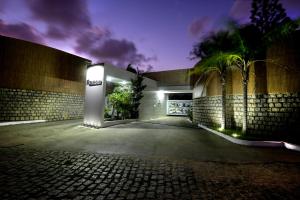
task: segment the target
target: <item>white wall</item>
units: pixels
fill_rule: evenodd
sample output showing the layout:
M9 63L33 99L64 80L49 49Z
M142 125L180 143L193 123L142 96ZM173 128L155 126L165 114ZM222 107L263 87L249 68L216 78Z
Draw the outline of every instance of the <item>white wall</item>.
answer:
M86 78L85 96L84 111L84 124L88 126L100 127L102 126L104 122L105 92L106 90L105 71L104 67L100 65L93 65L95 66L91 66L87 69ZM102 84L91 85L87 84L87 81L96 81Z
M121 79L128 81L132 80L130 79L135 79L136 76L137 75L124 69L118 68L112 65L108 64L104 64L105 70L106 77L107 76L111 76L116 78ZM145 90L148 91L153 90L157 90L157 83L156 81L145 77L143 83L147 85L147 86Z
M163 93L162 95L157 93L159 92L157 91L144 91L143 93L144 97L142 98L141 103L139 109L139 119L144 120L154 119L157 118L161 117L166 116L167 107L166 109L167 103L167 94Z
M102 66L103 71L92 74L96 76L95 80L102 80L103 84L100 86L86 86L85 107L85 115L84 122L85 124L100 127L105 125L103 117L105 104L105 99L106 77L110 76L120 80L130 81L130 79L133 79L137 76L133 73L113 66L108 64L104 64L103 68ZM163 88L158 88L157 81L145 77L143 83L147 85L146 89L143 92L144 97L141 99L141 103L139 107L139 119L144 120L159 118L167 115L167 102L168 94L160 91L161 90L172 92L192 92L190 86L185 86L175 87L171 86Z

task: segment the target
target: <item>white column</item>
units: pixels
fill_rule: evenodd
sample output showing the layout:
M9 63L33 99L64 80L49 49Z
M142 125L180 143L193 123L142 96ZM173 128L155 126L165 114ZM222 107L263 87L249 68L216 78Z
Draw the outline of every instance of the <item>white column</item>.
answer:
M85 99L84 114L84 125L95 127L99 128L100 127L104 125L104 114L105 104L106 82L106 77L104 68L104 64L96 64L98 65L93 65L87 68L86 79Z

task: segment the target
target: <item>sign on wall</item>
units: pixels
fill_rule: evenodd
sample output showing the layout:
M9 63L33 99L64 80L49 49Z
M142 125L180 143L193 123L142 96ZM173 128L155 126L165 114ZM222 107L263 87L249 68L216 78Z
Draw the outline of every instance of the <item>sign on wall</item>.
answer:
M102 85L102 81L100 80L87 80L87 85L90 86L97 86Z

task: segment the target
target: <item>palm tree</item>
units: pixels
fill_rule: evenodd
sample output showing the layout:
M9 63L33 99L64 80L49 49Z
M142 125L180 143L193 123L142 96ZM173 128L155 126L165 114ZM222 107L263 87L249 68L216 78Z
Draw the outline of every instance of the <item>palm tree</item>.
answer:
M250 25L241 26L233 22L229 23L231 30L230 32L219 32L194 46L193 51L190 53L196 58L202 58L195 66L195 69L193 73L199 74L204 73L208 73L214 71L218 71L221 77L222 93L222 128L225 128L226 104L226 68L233 66L240 70L242 79L243 95L243 109L242 130L243 134L247 132L248 100L248 93L249 71L251 66L258 62L270 62L265 59L266 48L275 40L289 36L299 25L299 20L292 22L286 23L272 32L264 34L255 26L250 24Z
M256 26L250 25L246 25L242 27L235 23L231 23L230 26L236 46L236 48L233 52L226 55L228 64L234 66L240 70L241 75L242 79L243 97L243 103L242 132L244 135L247 131L248 125L247 115L248 117L248 93L249 71L251 66L256 62L261 61L265 61L265 56L264 55L266 51L265 45L263 45L262 38L262 34Z
M240 70L242 78L243 96L243 109L242 128L242 133L246 134L248 125L247 123L249 121L247 120L248 112L248 90L249 72L250 66L252 66L255 62L255 60L248 59L244 57L240 54L227 54L225 59L227 60L228 65L237 67Z
M222 94L221 98L222 110L221 125L221 129L225 129L226 127L226 78L227 68L230 67L227 58L228 57L226 53L218 52L211 56L204 59L200 61L195 65L193 73L198 74L205 74L213 72L218 72L220 76L221 90L221 94Z
M248 117L248 91L249 73L250 67L254 65L257 62L274 62L270 60L267 60L265 54L268 47L275 41L279 39L283 39L289 36L298 27L299 21L291 21L293 22L288 22L265 34L260 31L257 26L251 25L246 25L241 27L231 22L231 26L236 46L237 47L233 53L226 54L227 60L228 65L235 66L240 70L242 78L243 96L243 109L242 130L243 134L247 132L248 124L247 115Z
M220 31L211 35L199 43L195 45L191 54L196 58L202 59L194 66L193 74L205 74L213 72L218 72L220 76L221 87L222 95L221 99L222 103L221 129L225 129L226 125L226 72L228 67L230 67L226 59L228 55L225 53L235 48L234 40L233 40L232 36L229 32L225 31Z

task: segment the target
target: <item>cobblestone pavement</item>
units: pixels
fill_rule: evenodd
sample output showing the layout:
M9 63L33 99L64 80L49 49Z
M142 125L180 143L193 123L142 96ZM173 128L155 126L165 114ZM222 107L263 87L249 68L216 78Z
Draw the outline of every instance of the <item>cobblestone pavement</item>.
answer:
M80 199L198 199L199 193L194 174L191 168L178 163L169 162L162 160L145 160L128 156L86 153L74 153L62 151L46 151L28 150L20 148L12 149L1 149L0 178L0 184L1 190L0 199Z
M0 148L0 200L11 199L184 199L300 199L300 163L232 163L177 161L158 159L140 158L131 156L112 154L102 154L34 149L22 147Z

